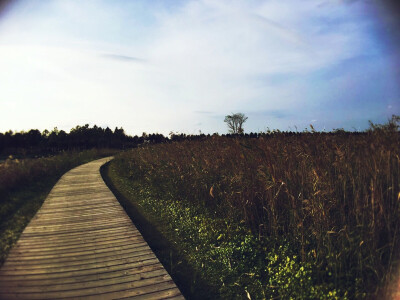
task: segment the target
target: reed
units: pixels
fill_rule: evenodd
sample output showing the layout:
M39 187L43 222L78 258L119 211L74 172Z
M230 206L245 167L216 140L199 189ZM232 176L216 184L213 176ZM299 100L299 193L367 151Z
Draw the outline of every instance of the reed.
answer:
M240 224L244 223L261 244L285 240L303 263L312 264L321 284L327 281L336 288L348 291L351 297L367 297L382 292L393 278L399 261L400 189L399 175L400 169L400 147L398 129L390 124L372 127L369 131L361 133L338 132L334 133L308 132L293 134L279 132L262 136L256 139L240 137L233 138L214 136L202 140L153 145L132 150L118 156L116 162L121 175L132 180L140 177L145 185L151 186L156 196L161 198L168 194L175 199L204 209L213 216Z

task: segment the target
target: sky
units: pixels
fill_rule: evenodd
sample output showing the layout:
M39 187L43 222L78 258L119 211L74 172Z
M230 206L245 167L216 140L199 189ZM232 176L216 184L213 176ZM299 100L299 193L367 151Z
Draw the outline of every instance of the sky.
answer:
M395 2L376 0L220 0L139 0L135 1L113 0L18 0L0 2L0 132L58 128L68 131L77 125L87 124L113 128L122 126L128 134L179 132L189 134L227 132L224 116L240 111L249 117L244 126L245 132L258 132L273 129L300 131L312 124L318 130L341 128L348 130L363 130L368 127L368 121L383 123L394 114L400 115L400 17Z

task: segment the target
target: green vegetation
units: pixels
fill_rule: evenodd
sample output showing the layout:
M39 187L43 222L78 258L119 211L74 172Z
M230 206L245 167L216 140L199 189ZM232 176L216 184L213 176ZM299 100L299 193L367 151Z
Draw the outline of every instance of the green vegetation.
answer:
M93 149L81 152L65 152L61 154L50 157L31 159L14 159L10 157L0 165L0 265L3 263L9 251L23 230L40 207L43 202L54 185L62 175L70 169L79 165L98 158L115 154L115 150L102 149L98 150Z
M214 136L200 140L177 142L143 147L119 154L109 165L107 174L113 185L125 198L125 207L132 206L161 233L176 255L171 261L165 253L159 258L178 282L184 277L184 293L191 298L243 298L260 299L265 298L320 299L367 298L382 295L387 289L399 265L400 185L400 150L398 128L394 119L387 125L372 125L369 131L362 133L351 133L339 131L332 133L309 132L294 134L275 132L256 138ZM198 293L200 281L202 294Z

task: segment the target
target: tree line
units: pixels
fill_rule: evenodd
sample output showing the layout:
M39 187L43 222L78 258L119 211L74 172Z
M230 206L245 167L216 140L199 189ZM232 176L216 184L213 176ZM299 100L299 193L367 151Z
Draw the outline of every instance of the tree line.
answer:
M41 132L37 129L32 129L28 131L14 132L10 130L4 133L0 133L0 154L2 157L15 154L24 155L49 155L63 151L73 150L78 151L95 148L102 148L123 149L134 148L146 144L152 144L177 141L201 139L211 135L200 134L198 135L191 135L175 133L170 133L169 137L156 133L148 134L144 132L141 136L137 135L133 136L126 134L122 127L112 130L108 127L104 128L95 125L91 127L87 124L83 126L77 126L71 129L69 133L56 127L52 131L46 130Z
M91 127L87 124L83 126L77 126L71 129L69 133L62 130L58 130L57 126L51 131L45 129L42 133L37 129L32 129L26 132L18 132L8 131L4 133L0 133L0 154L6 155L11 154L45 154L49 154L69 150L82 150L94 148L111 148L122 149L132 147L143 142L143 138L137 136L133 137L126 134L123 128L116 128L112 131L109 127L105 128L95 126Z
M95 125L91 127L87 124L83 126L77 126L71 129L69 133L56 127L51 131L45 129L42 133L37 129L32 129L28 131L17 132L9 131L0 134L0 154L2 157L15 154L26 155L43 155L56 153L61 151L76 150L78 151L95 148L104 148L121 149L134 148L142 145L189 140L195 140L204 139L214 136L221 136L217 133L211 134L198 134L170 133L168 137L158 133L149 134L144 133L140 136L137 135L133 136L127 135L122 127L112 130L108 127L104 128ZM399 130L400 117L395 115L385 124L374 124L370 121L370 128L362 132L350 132L340 128L329 132L318 132L310 125L311 129L300 132L273 130L268 130L264 132L254 133L244 133L242 125L248 119L242 114L234 114L225 118L230 133L220 135L231 138L235 138L239 136L247 138L268 138L278 136L306 135L309 134L322 135L329 134L352 135L367 134L384 130L397 131Z

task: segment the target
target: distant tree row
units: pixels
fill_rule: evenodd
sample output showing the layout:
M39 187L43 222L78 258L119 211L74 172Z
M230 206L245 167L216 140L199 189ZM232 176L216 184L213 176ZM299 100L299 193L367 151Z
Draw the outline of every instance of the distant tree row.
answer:
M107 148L122 149L133 148L145 144L150 144L170 142L178 142L188 140L197 140L209 138L212 136L222 136L230 138L242 137L247 138L267 138L277 136L286 136L310 134L340 134L344 135L357 134L364 134L367 132L348 132L341 129L331 132L324 133L311 131L295 132L283 132L278 130L256 133L249 133L221 134L215 133L211 135L207 134L190 135L182 133L171 133L168 138L161 134L149 134L143 133L142 136L130 136L125 134L123 128L115 128L114 131L107 127L104 129L95 125L91 129L88 124L84 126L77 126L68 133L62 130L55 128L51 131L45 130L42 132L36 129L25 132L15 132L9 131L5 133L0 133L0 156L6 156L13 154L19 154L23 155L30 154L50 154L68 150L82 150L94 148Z
M12 154L19 153L23 154L30 153L52 153L67 150L81 150L93 148L114 148L121 149L133 147L143 142L143 137L133 137L126 135L123 128L115 128L114 131L109 128L102 128L95 125L91 127L87 124L83 126L77 126L68 133L63 130L58 130L57 126L51 131L45 130L42 132L36 129L25 132L15 132L9 131L4 133L0 133L0 154Z
M211 137L210 134L189 135L182 133L175 133L171 132L168 137L158 133L152 134L143 133L142 136L130 136L126 134L123 128L117 127L113 130L96 126L91 127L87 124L83 126L77 126L68 133L55 127L52 131L45 130L42 132L36 129L25 132L15 132L9 131L4 133L0 133L0 155L4 157L11 154L34 155L38 154L42 155L55 153L67 150L82 150L94 148L107 148L122 149L133 148L145 144L150 144L170 142L177 142L187 140L197 140ZM399 131L400 117L395 115L385 124L374 124L370 121L370 128L362 132L350 132L343 129L336 129L331 132L317 132L311 125L311 131L307 130L300 132L273 130L257 133L243 133L243 124L247 118L242 114L238 114L240 119L226 119L227 124L232 121L238 123L232 127L231 133L222 136L233 138L239 137L252 138L268 138L278 136L309 135L307 134L322 135L355 135L377 133L384 131ZM219 135L217 132L211 136Z

